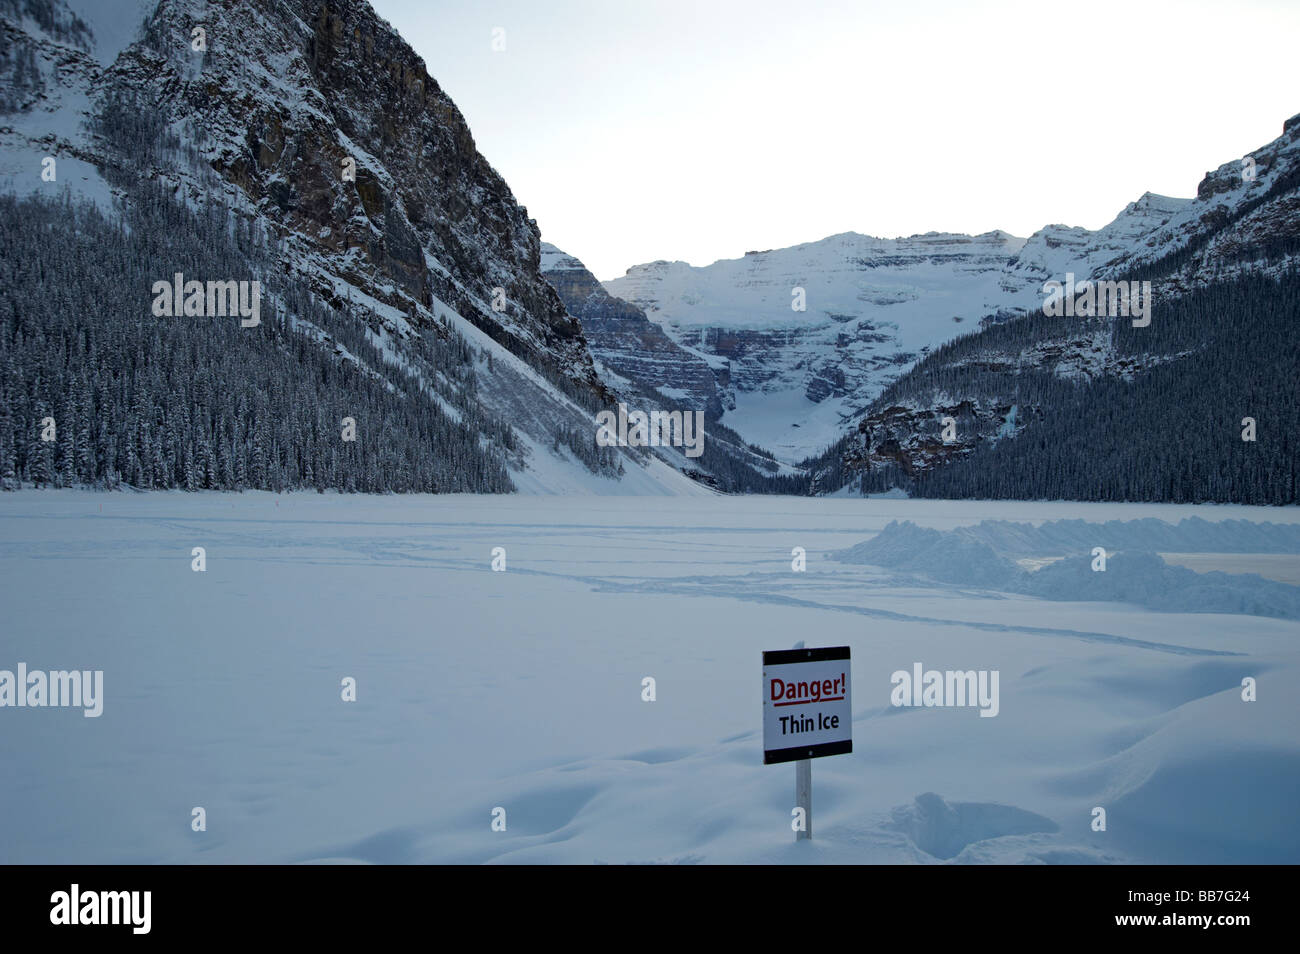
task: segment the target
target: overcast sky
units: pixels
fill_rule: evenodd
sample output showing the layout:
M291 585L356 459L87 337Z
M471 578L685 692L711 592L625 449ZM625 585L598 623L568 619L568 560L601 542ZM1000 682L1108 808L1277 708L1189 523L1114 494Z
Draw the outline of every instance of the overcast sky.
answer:
M1145 191L1191 197L1204 172L1273 140L1300 106L1295 50L1300 34L1300 2L1092 0L1079 3L785 0L553 0L549 2L442 2L435 0L370 0L425 60L429 71L464 112L478 146L540 225L544 239L581 258L601 280L616 277L633 264L678 258L697 265L850 231L888 237L936 230L975 233L1000 228L1025 237L1048 222L1099 228Z

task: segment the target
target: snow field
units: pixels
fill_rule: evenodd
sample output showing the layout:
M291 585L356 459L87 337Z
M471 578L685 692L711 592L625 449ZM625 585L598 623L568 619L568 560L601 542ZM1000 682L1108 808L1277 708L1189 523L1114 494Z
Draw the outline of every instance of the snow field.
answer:
M815 863L1294 862L1300 859L1294 796L1300 792L1300 705L1290 691L1300 667L1295 621L1236 614L1154 612L1128 603L1051 601L831 559L900 519L943 530L987 520L1203 519L1298 523L1300 514L1266 509L784 498L342 497L328 495L24 492L0 497L0 668L103 669L105 702L100 719L61 709L0 709L0 862L706 862ZM760 651L793 645L851 645L855 752L813 764L813 841L795 845L790 827L793 769L761 764ZM1000 671L1000 715L982 719L974 708L892 708L890 674L919 662L927 668ZM791 572L791 547L807 549L807 573ZM1258 679L1258 702L1241 701L1243 677ZM192 807L207 809L207 832L190 831ZM191 571L191 547L206 547L207 571ZM357 679L357 702L342 702L340 680ZM507 549L506 572L489 569L494 546ZM1090 830L1095 806L1107 808L1107 831ZM643 677L656 679L656 702L641 701ZM493 808L506 809L507 830L491 831Z

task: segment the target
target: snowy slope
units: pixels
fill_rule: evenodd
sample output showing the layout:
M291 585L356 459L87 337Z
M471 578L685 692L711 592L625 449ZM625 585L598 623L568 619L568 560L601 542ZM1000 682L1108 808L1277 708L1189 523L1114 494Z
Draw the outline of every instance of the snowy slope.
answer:
M159 4L159 0L65 0L66 5L91 29L91 53L102 68L112 64L120 53L139 37L142 26Z
M111 207L111 190L95 167L93 145L85 125L93 113L95 94L102 82L103 72L138 37L147 18L158 5L159 0L44 0L55 26L47 30L17 2L0 6L0 27L12 52L25 56L28 50L40 78L27 77L13 109L7 112L0 127L0 182L7 191L27 192L67 190L88 197L106 210ZM41 178L41 160L48 156L57 159L56 178L52 183Z
M0 26L7 55L0 59L0 114L0 188L21 194L71 192L95 202L104 210L111 208L112 192L96 165L86 125L92 113L94 93L101 81L102 71L130 41L150 4L133 0L76 0L72 5L61 0L43 0L48 14L44 27L18 0L8 0L0 6ZM45 160L55 159L54 180L47 178Z

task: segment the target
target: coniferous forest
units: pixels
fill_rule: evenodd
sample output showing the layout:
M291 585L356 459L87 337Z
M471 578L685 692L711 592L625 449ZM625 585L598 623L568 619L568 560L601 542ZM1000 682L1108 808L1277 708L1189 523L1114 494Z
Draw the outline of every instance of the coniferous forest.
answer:
M1016 436L980 442L970 454L912 478L887 466L861 474L865 493L898 487L921 497L1243 503L1276 505L1296 503L1300 458L1300 398L1295 385L1300 356L1300 277L1292 272L1275 279L1253 274L1221 282L1160 303L1149 328L1133 328L1127 320L1050 318L1033 313L943 345L890 388L873 405L926 403L939 393L948 401L994 401L1034 410ZM1008 370L1003 362L990 368L989 355L1014 358L1041 342L1084 332L1087 324L1107 326L1115 354L1141 369L1132 374L1066 378L1028 364ZM851 472L840 463L851 437L810 465L823 467L829 484ZM1247 418L1254 420L1253 440L1246 440Z
M194 212L148 184L139 186L120 223L106 220L91 203L0 196L0 484L201 489L314 489L367 492L500 492L512 490L504 456L517 446L509 425L488 419L473 401L475 351L450 328L424 329L416 346L417 368L386 365L361 310L325 303L277 275L265 236L255 235L221 205ZM150 309L152 283L174 273L262 280L261 325L243 329L237 317L154 318ZM344 418L355 421L355 440L344 439Z

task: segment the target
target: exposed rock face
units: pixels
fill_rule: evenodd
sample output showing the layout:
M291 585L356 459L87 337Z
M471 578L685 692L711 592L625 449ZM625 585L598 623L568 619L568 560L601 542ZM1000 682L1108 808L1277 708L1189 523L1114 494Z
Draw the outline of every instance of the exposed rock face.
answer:
M701 414L709 421L708 436L701 458L684 458L672 451L664 455L665 461L695 482L721 491L805 493L809 485L798 468L782 467L765 449L753 447L716 421L724 409L721 397L727 393L730 363L716 360L708 361L695 350L677 344L639 308L609 294L579 260L544 242L542 248L542 273L555 286L569 311L580 318L600 371L623 398L634 404L649 400L653 406Z
M172 127L192 131L203 166L213 170L288 241L294 266L328 294L339 279L420 321L436 316L441 301L530 363L550 366L593 388L599 387L579 326L539 273L539 230L477 148L464 119L407 44L367 4L353 0L250 0L238 3L196 4L188 0L161 0L144 37L117 59L103 80L108 89L125 89ZM199 197L210 188L197 172L177 184ZM206 52L193 51L191 37L196 26L205 30ZM490 306L503 296L506 305L499 313Z
M988 348L949 362L946 367L969 369L1013 375L1031 371L1044 371L1064 379L1090 380L1109 376L1127 380L1147 369L1182 356L1189 352L1165 355L1144 353L1136 355L1121 353L1116 347L1109 321L1100 319L1082 323L1077 330L1065 335L1044 335L1029 345L1017 351Z
M912 477L929 469L966 455L981 441L1013 436L1020 431L1031 417L1038 416L1041 410L1003 403L962 400L953 402L938 402L931 406L891 405L871 412L858 422L856 441L852 442L845 455L845 463L855 469L868 469L889 465L896 467L906 476ZM951 441L944 438L946 419L950 419L953 435Z
M540 272L540 230L477 148L462 115L399 35L361 0L0 0L0 179L22 190L51 192L68 187L114 216L114 201L142 202L143 182L159 186L166 198L229 221L232 234L268 249L280 291L263 299L263 308L294 322L287 303L305 287L356 322L378 355L365 359L364 374L382 379L414 375L425 390L445 398L443 408L506 455L517 487L567 491L613 481L651 492L690 484L662 463L638 458L626 469L594 447L593 407L608 406L615 397L598 375L579 323ZM430 333L458 354L456 367L429 371ZM345 362L362 362L317 327L297 328ZM124 289L113 310L148 309L147 290ZM58 158L58 184L43 188L38 176L44 156ZM535 468L538 456L559 458Z
M642 309L609 294L594 276L579 260L551 245L542 243L541 272L558 292L569 313L579 319L592 354L614 372L649 388L664 389L685 407L703 410L709 419L716 419L722 412L720 389L714 371L702 356L677 344L657 325L649 321Z
M1176 294L1231 274L1245 272L1281 273L1300 250L1300 114L1285 121L1279 138L1239 159L1233 159L1208 173L1197 187L1197 196L1098 270L1096 277L1115 277L1135 269L1146 269L1175 255L1174 268L1161 269L1167 294Z

